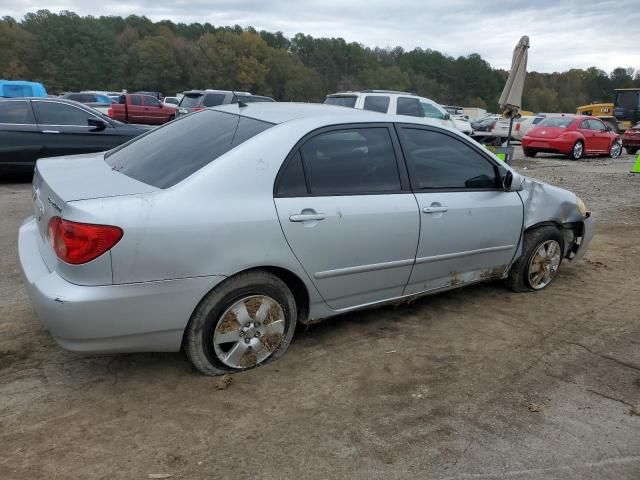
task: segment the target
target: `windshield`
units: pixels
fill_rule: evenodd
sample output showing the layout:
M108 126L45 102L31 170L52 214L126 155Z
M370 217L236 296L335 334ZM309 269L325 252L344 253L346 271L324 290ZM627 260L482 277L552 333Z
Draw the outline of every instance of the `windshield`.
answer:
M238 145L271 127L273 124L229 113L210 110L205 110L183 117L178 121L164 125L136 138L105 154L105 160L113 169L142 182L160 188L171 187Z
M553 117L551 118L546 118L537 125L540 127L549 127L566 128L572 124L575 118L567 117Z
M328 96L323 104L340 106L354 108L356 101L356 96Z
M198 93L194 94L185 94L179 104L180 107L187 108L193 108L197 106L198 106L199 102L203 95Z
M440 119L444 119L444 113L442 112L434 106L430 104L425 102L420 103L423 113L424 117Z

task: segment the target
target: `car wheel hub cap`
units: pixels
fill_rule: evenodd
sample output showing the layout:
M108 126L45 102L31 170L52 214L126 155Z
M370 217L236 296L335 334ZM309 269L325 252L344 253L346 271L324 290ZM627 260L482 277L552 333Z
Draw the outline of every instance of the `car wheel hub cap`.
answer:
M620 154L622 147L620 143L618 142L617 142L613 144L611 151L611 157L616 157Z
M241 298L231 305L219 318L212 339L214 350L216 355L220 361L229 367L239 369L250 368L263 362L279 348L284 338L285 328L284 312L279 303L270 297L261 295L254 295Z
M579 157L582 153L582 144L578 143L574 146L574 153L576 157Z
M537 290L543 288L551 282L556 275L561 259L561 251L559 243L554 240L548 240L540 245L535 252L530 261L528 271L528 280L530 287Z

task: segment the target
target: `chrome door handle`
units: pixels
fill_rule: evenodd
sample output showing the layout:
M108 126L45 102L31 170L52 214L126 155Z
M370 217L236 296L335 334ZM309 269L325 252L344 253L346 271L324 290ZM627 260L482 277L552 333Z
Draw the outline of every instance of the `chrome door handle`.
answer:
M433 206L431 207L424 207L422 212L428 214L442 212L446 212L448 211L448 207L444 206Z
M55 130L54 130L42 130L41 133L54 134L58 134L62 132Z
M289 219L292 222L316 221L324 220L326 217L326 215L322 213L312 213L308 214L295 214L290 216Z

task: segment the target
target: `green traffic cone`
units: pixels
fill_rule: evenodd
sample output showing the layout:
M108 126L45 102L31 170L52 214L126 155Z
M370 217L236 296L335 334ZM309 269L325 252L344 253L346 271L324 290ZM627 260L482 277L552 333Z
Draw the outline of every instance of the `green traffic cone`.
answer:
M640 154L638 154L637 159L636 157L635 163L630 172L631 173L635 173L640 174Z

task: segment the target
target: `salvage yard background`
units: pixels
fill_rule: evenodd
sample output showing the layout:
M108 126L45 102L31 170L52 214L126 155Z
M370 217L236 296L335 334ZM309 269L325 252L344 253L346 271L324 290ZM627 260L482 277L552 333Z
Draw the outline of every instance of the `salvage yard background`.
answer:
M57 347L34 315L22 285L16 242L18 226L32 212L29 179L18 179L0 184L0 407L0 476L4 479L147 479L149 474L171 474L175 478L391 478L412 476L431 479L506 478L528 479L607 478L638 480L640 471L640 175L631 175L632 156L571 162L550 156L524 160L518 148L515 167L523 173L576 192L598 218L597 234L584 261L563 265L553 286L539 293L513 294L498 284L484 284L421 299L408 305L381 308L347 315L307 329L300 328L288 353L278 362L233 376L230 386L194 373L180 354L84 355L66 352Z

